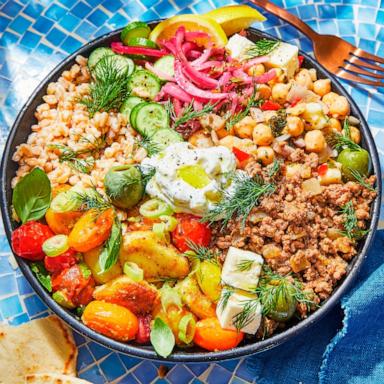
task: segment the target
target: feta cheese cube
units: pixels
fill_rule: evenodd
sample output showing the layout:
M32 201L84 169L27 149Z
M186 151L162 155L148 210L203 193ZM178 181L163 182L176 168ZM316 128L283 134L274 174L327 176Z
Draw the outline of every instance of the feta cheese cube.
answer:
M247 291L252 291L257 287L263 261L262 256L253 252L240 249L234 247L230 247L227 254L222 270L221 279L224 284Z
M242 36L238 34L236 34L229 38L227 45L226 46L226 50L228 51L232 58L237 59L239 60L245 56L246 52L250 47L254 45L254 43L245 37Z
M247 315L243 312L244 318L244 326L238 330L250 334L255 334L260 326L262 315L262 306L255 295L244 294L234 290L229 297L227 302L223 306L222 301L219 301L216 312L221 327L225 329L237 330L238 325L237 320L242 312L246 311ZM222 292L221 300L222 299L224 292Z
M298 47L287 43L281 42L274 50L267 55L269 58L268 62L263 64L268 68L279 68L283 69L288 79L292 78L299 67L298 54Z

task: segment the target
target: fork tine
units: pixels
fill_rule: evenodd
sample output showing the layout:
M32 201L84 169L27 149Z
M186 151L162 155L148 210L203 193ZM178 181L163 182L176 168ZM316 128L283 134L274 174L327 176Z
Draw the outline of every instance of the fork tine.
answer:
M336 72L337 76L346 80L357 82L378 87L384 87L384 82L371 80L358 76L354 75L351 73L346 71L341 68Z
M364 60L360 60L356 57L358 56L350 55L350 59L349 57L345 62L349 62L355 64L353 65L361 66L375 70L384 72L384 67L378 65L372 64L369 62Z
M371 77L379 79L384 79L384 74L378 74L371 71L368 71L353 64L347 62L342 68L350 72L357 73L362 75Z
M384 58L371 54L359 48L356 48L352 53L352 54L361 58L363 58L374 61L384 64Z

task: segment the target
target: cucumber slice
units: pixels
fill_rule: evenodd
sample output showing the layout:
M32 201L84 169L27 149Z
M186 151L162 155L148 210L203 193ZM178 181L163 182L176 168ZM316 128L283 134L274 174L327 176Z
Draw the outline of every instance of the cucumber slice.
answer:
M157 131L156 131L151 138L158 146L159 149L162 150L166 148L171 144L178 142L182 142L184 141L181 135L175 131L170 129L161 129Z
M132 110L136 105L141 103L145 101L144 100L138 97L132 96L126 99L121 106L120 110L120 114L121 113L126 117L127 121L130 121L130 115Z
M129 45L128 42L131 39L137 37L141 37L146 38L150 35L151 30L147 24L143 22L139 21L135 21L130 23L125 27L121 33L121 40L125 45Z
M121 74L125 73L128 78L134 71L135 66L133 60L127 57L120 55L115 54L111 56L106 56L101 59L96 65L93 70L93 74L95 78L101 78L107 75L108 71L107 72L108 67L113 67Z
M136 107L138 111L135 111L134 121L130 120L134 123L133 128L139 133L143 136L148 136L150 137L158 130L170 127L169 126L169 119L168 114L166 110L163 105L153 102L149 102L151 103L140 104Z
M158 49L158 45L154 42L146 38L142 37L134 37L130 39L129 40L127 45L132 46L137 46L142 47L153 48Z
M106 56L112 56L116 54L112 51L112 49L104 47L94 49L89 56L87 66L88 64L88 68L92 71L96 65L100 60Z
M154 68L160 71L165 74L169 75L171 77L175 76L174 75L174 64L175 60L174 56L170 55L166 55L157 60L154 64ZM161 79L164 80L166 79Z
M133 95L147 99L153 99L157 95L160 90L161 86L161 81L157 76L146 70L141 70L133 73L128 81L128 87L131 91Z
M139 110L142 105L146 104L148 103L144 101L134 106L131 111L130 116L130 124L132 127L132 128L136 129L136 117Z

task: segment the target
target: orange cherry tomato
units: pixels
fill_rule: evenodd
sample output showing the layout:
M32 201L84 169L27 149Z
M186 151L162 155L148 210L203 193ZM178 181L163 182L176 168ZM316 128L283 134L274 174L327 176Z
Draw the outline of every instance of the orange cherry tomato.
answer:
M109 237L114 218L114 210L110 208L100 213L94 210L89 210L77 221L69 235L69 246L80 252L86 252L101 245Z
M52 189L52 199L56 197L59 193L67 191L72 188L72 186L68 184L61 184L53 188Z
M68 212L56 212L49 208L46 213L45 218L49 227L56 234L62 234L69 235L69 234L76 223L83 214L83 212L74 212L76 211Z
M219 351L231 349L236 347L243 339L244 333L233 330L228 330L221 328L220 324L217 318L207 318L197 322L196 327L194 339L194 343L199 346L209 351Z
M137 317L128 309L119 305L96 300L88 304L85 309L82 316L82 320L86 326L102 334L117 340L123 341L127 341L135 338L139 327Z

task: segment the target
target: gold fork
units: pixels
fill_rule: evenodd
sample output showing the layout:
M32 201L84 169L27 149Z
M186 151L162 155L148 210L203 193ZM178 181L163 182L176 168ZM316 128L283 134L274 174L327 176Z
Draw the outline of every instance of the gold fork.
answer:
M384 67L378 65L377 63L384 63L384 58L371 54L354 46L348 42L336 36L330 35L321 35L316 32L300 19L282 8L267 0L248 0L252 3L263 8L272 14L284 20L294 26L312 40L316 59L329 71L341 78L351 81L358 82L379 87L384 86L384 82L374 79L384 79ZM373 71L378 71L383 72L382 75Z

